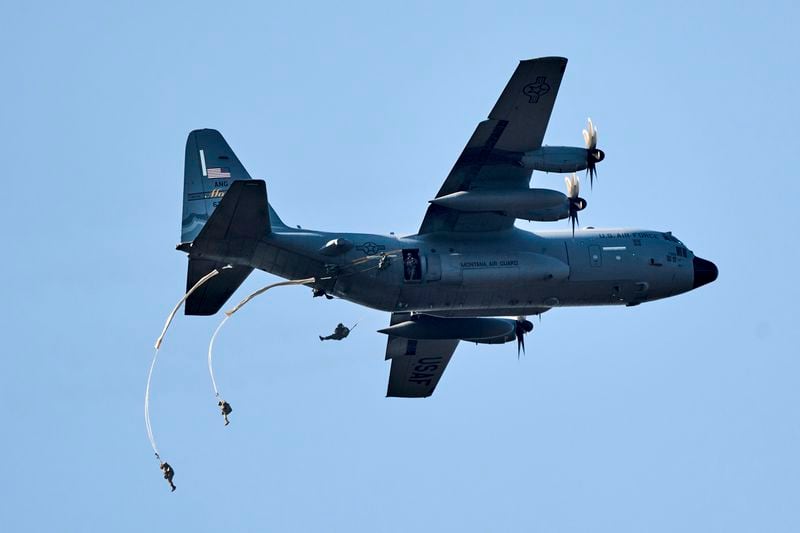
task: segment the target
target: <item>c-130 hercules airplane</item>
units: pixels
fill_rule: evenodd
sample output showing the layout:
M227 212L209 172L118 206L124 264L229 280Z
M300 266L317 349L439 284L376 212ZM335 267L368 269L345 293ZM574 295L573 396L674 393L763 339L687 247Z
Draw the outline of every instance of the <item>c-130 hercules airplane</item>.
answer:
M287 227L268 203L265 181L252 179L219 132L209 129L191 131L186 144L182 233L182 241L177 248L189 254L187 289L216 268L220 273L187 297L186 315L215 315L249 274L257 268L287 279L315 278L307 283L317 296L333 296L392 314L389 327L379 331L388 336L386 357L391 363L387 397L428 397L433 392L460 340L490 344L518 341L518 352L533 325L525 318L558 307L597 305L634 305L683 293L714 281L719 273L714 263L697 257L670 233L637 229L575 229L578 212L587 206L580 196L577 176L567 176L567 194L552 190L529 188L533 170L564 173L586 170L592 180L604 153L596 147L597 133L590 120L584 134L586 148L541 145L567 63L565 58L547 57L521 61L488 117L479 124L435 198L430 203L418 233L407 237L314 231ZM535 222L571 219L572 230L526 232L514 226L516 218Z

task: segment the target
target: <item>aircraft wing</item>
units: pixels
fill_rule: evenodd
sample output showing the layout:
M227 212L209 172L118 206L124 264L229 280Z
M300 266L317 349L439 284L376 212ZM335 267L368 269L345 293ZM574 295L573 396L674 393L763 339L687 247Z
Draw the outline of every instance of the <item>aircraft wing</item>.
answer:
M522 153L540 148L568 60L560 57L546 57L521 61L487 119L479 124L436 196L438 198L455 192L473 189L528 189L532 172L517 164ZM466 232L494 231L512 227L515 219L495 213L466 213L435 205L430 205L420 228L419 234L445 231Z
M387 397L399 397L412 398L427 397L432 394L458 344L459 340L420 340L408 339L395 336L389 336L386 352L386 359L391 361L391 367L387 392ZM391 325L407 319L409 313L392 313Z

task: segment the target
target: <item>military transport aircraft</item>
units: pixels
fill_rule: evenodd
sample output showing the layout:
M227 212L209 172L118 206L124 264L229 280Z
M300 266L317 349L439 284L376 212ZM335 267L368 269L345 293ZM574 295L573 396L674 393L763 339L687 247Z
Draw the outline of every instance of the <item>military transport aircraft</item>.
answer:
M379 332L388 335L386 357L391 363L387 397L428 397L433 392L460 340L491 344L518 341L518 349L533 325L525 318L557 307L599 305L634 305L683 293L715 280L719 272L712 262L699 258L670 233L639 229L574 229L578 214L587 204L580 196L577 176L566 177L567 194L552 190L528 188L533 170L564 173L586 170L591 180L604 154L597 147L597 131L590 122L584 133L585 148L541 145L568 59L549 57L521 61L486 121L480 122L438 193L431 201L418 233L407 237L305 230L287 227L268 203L265 182L252 179L219 132L207 128L191 132L186 143L182 232L182 241L177 248L189 254L187 288L216 268L232 265L192 294L186 302L186 315L214 315L255 268L289 279L316 278L309 285L317 296L338 297L391 314L390 325ZM572 220L572 230L527 232L515 227L515 219L534 221Z

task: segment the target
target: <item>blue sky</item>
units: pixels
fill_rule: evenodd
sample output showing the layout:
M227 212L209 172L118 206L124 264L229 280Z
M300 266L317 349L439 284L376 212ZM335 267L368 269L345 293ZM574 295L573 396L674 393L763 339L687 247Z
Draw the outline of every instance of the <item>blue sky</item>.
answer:
M0 443L0 523L5 531L549 531L797 531L800 527L800 404L795 282L798 127L798 7L791 2L626 3L514 2L289 4L184 2L76 3L7 4L0 42L0 130L9 199L1 212L5 238L3 329L6 423ZM561 54L570 60L545 141L578 145L587 115L596 120L605 157L582 224L671 230L698 254L719 264L720 280L686 295L633 308L562 309L547 313L528 342L528 356L518 361L513 346L460 346L433 398L417 401L384 399L388 371L381 334L389 316L340 301L320 301L301 288L276 289L237 314L217 339L217 379L234 408L232 425L223 429L205 367L205 349L219 318L178 317L165 343L154 381L153 425L162 453L175 467L178 491L170 495L148 446L142 416L143 391L153 342L185 283L185 256L173 249L179 238L184 139L192 128L219 128L253 176L266 179L271 201L286 223L327 230L412 233L476 124L485 117L520 59ZM321 344L316 337L341 321L361 324L347 342ZM237 298L275 279L260 272L246 281ZM534 175L535 186L564 188L560 176Z

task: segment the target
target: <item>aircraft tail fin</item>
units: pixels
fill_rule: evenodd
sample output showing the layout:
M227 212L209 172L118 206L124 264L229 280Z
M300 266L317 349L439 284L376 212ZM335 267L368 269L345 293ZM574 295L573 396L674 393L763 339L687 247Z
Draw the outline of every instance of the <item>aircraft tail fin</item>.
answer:
M233 182L237 180L251 180L250 176L221 134L214 129L201 129L192 131L187 138L185 153L183 204L183 212L181 234L181 243L188 243L194 240L219 204L223 196Z
M211 129L199 129L191 132L187 139L185 151L183 206L181 237L181 243L187 244L195 240L233 183L239 181L252 179L247 171L219 131ZM286 227L271 207L267 206L273 227Z
M183 212L180 249L189 253L187 277L187 290L210 271L231 264L233 268L223 270L193 293L186 301L185 310L186 315L213 315L219 310L253 270L249 264L258 243L273 227L282 228L286 227L268 203L265 183L261 180L253 180L221 134L213 129L192 130L187 139L185 153Z

